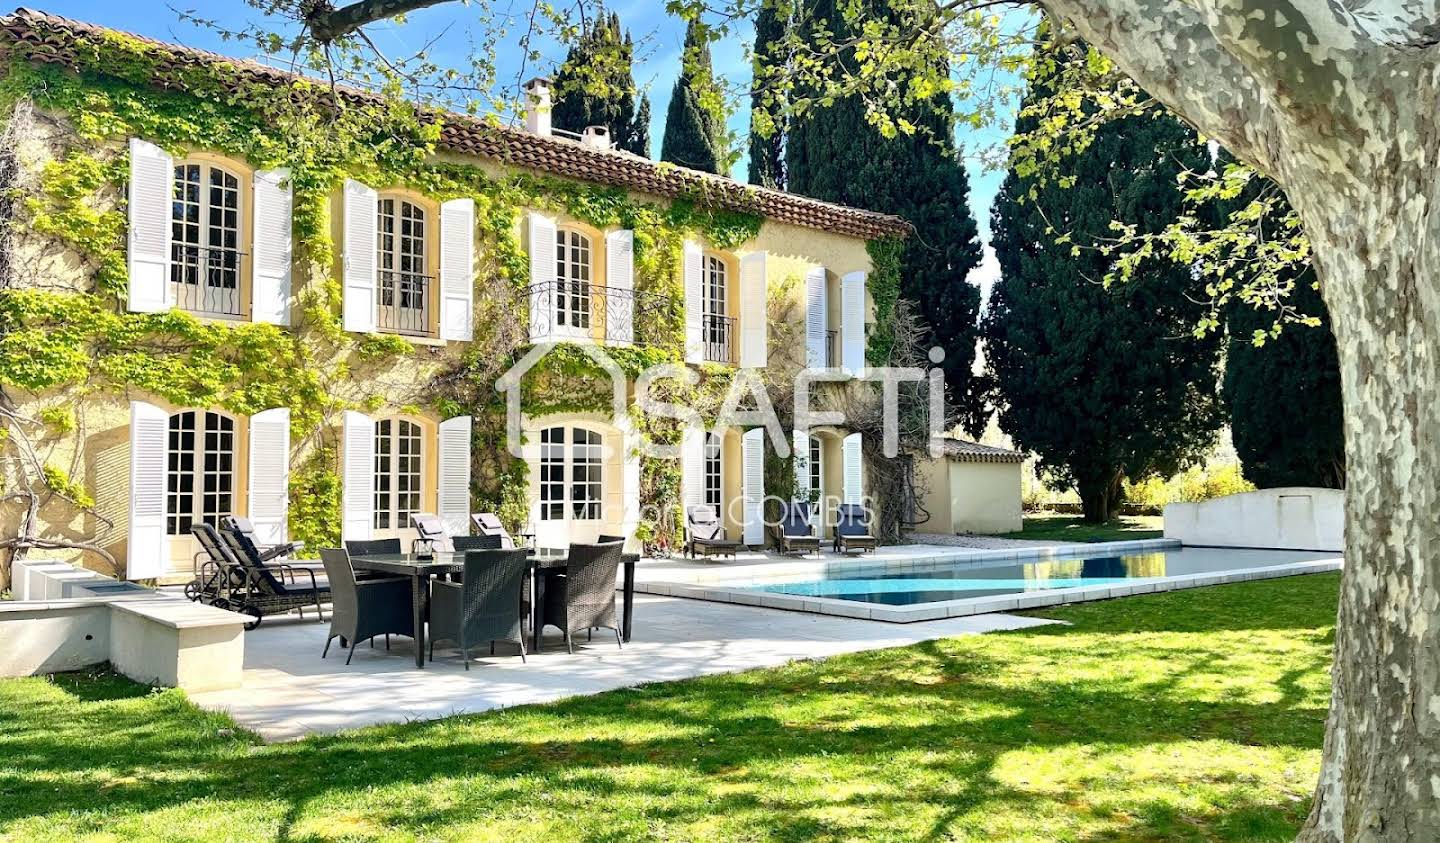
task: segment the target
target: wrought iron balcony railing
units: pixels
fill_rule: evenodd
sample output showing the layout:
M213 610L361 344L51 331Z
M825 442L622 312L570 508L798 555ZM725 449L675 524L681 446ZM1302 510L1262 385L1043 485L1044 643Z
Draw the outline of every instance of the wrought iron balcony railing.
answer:
M736 324L735 318L708 314L703 314L701 327L704 358L706 362L728 364L734 364L734 339Z
M432 314L434 306L434 285L432 277L416 273L382 269L377 272L377 309L376 326L378 331L413 336L433 336L435 331L432 325Z
M235 249L209 247L183 243L172 243L170 277L174 306L179 309L195 313L224 316L241 316L240 265L245 254Z
M659 313L667 304L665 297L624 288L608 287L585 282L563 281L548 281L528 287L530 315L529 335L532 342L539 342L582 339L617 344L633 344L637 337L637 328L649 314Z

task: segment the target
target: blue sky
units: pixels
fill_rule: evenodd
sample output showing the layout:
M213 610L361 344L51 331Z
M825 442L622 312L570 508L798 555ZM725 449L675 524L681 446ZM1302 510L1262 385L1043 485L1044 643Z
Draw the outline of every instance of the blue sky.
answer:
M198 13L235 28L259 15L239 0L191 4L169 0L41 0L44 11L239 57L253 57L253 53L237 43L222 41L215 32L180 21L172 8L197 8ZM652 154L657 155L672 85L680 70L684 25L659 11L658 0L615 0L610 5L637 40L636 83L649 92L652 102ZM442 32L447 34L433 46L432 58L462 64L468 52L465 19L476 11L454 2L413 13L405 25L381 24L370 29L381 49L399 56L416 50ZM966 158L971 182L971 207L985 240L989 235L989 210L1003 174L985 170L972 154ZM733 82L744 82L750 77L743 44L752 37L748 28L713 46L715 71ZM1002 141L1007 129L1001 128L962 132L958 140L969 151ZM519 51L512 43L501 57L502 80L513 83L521 71ZM564 54L558 46L548 44L545 65L525 69L527 76L548 71ZM998 272L987 252L987 262L971 279L987 288ZM748 115L743 107L731 117L730 128L742 138L748 129ZM743 159L733 173L743 180L746 172Z

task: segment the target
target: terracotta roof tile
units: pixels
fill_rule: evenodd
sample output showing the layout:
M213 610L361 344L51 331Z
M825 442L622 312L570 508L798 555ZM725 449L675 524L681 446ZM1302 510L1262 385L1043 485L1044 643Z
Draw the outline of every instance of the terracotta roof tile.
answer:
M947 437L944 441L945 454L948 458L964 462L1021 463L1026 459L1024 454L1011 450L982 444L954 437Z
M759 214L773 220L867 239L888 236L905 236L911 228L901 218L744 184L721 176L652 161L628 153L595 149L570 140L543 136L454 112L439 112L444 122L440 143L443 149L476 155L518 167L530 168L577 180L620 187L665 198L687 198L714 207ZM32 61L74 67L78 65L77 49L84 38L116 33L135 38L169 53L161 69L177 72L172 81L160 72L153 81L159 87L182 87L178 71L195 66L225 63L256 82L288 86L300 76L265 65L134 35L75 20L22 8L0 19L0 51L19 54ZM348 87L341 95L373 101L378 95Z

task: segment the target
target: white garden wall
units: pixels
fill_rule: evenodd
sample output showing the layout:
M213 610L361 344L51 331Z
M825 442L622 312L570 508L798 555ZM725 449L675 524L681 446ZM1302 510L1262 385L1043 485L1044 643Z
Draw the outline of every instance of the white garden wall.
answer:
M20 560L13 567L16 600L0 602L0 678L76 670L109 662L116 671L140 682L200 691L238 687L243 665L243 616L115 580L64 563L45 560Z
M1291 487L1253 491L1196 503L1178 503L1167 505L1164 510L1164 537L1179 539L1184 545L1327 551L1344 552L1344 492L1340 490L1302 487Z

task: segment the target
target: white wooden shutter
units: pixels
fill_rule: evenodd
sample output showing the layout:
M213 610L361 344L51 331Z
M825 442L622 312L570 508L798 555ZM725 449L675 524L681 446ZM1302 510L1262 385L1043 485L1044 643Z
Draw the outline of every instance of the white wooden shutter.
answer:
M704 363L703 301L702 266L703 251L698 244L688 240L683 243L682 256L682 273L684 296L686 348L686 363Z
M682 485L681 494L683 505L687 510L692 506L699 506L705 504L704 491L704 447L707 433L702 427L686 427L682 432L681 448L682 474Z
M842 365L848 373L857 377L863 374L865 366L865 322L866 272L852 272L843 277L841 298L842 312L841 343Z
M746 432L742 439L743 542L752 547L761 547L764 543L764 501L765 495L764 472L764 428L756 428Z
M794 498L798 500L807 500L810 492L810 465L809 435L804 431L796 429L792 433L792 456L794 467L794 485L795 491Z
M377 293L376 238L377 191L357 181L347 180L344 187L343 327L346 331L367 333L376 330Z
M133 580L157 577L165 573L169 556L166 538L166 480L169 414L161 407L133 400L130 404L130 456L127 578Z
M469 534L470 500L471 435L471 416L459 416L440 423L438 427L438 473L437 512L450 536L463 536Z
M634 342L634 305L633 230L619 230L607 234L605 238L607 259L606 292L606 340L610 343L629 345Z
M441 340L470 341L473 337L474 240L474 201L468 197L444 202L440 210L440 294L439 311Z
M363 540L370 539L374 517L374 422L366 415L353 411L345 411L343 422L342 483L342 540Z
M290 303L292 279L292 192L287 169L256 171L253 181L254 209L254 233L251 264L252 270L252 321L286 325L290 324Z
M278 544L286 541L288 506L288 468L290 449L290 408L275 408L251 415L249 422L248 451L248 511L259 541L265 544Z
M807 367L812 368L824 368L828 365L827 356L828 303L826 273L824 267L812 267L805 278L806 304L806 331Z
M554 305L556 293L556 222L537 213L530 212L527 220L530 266L530 342L540 342L550 339L555 322Z
M768 350L767 290L767 252L750 253L740 260L739 282L741 343L740 350L740 363L741 367L760 368L767 366Z
M842 445L843 492L843 502L847 504L863 504L862 436L859 432L845 436Z
M172 223L171 212L174 186L174 166L172 157L158 146L132 137L129 142L130 174L127 203L129 236L127 266L129 279L127 308L133 312L157 312L167 310L171 305L169 274Z

